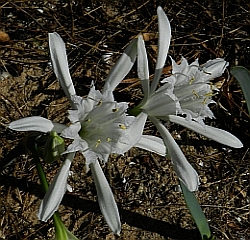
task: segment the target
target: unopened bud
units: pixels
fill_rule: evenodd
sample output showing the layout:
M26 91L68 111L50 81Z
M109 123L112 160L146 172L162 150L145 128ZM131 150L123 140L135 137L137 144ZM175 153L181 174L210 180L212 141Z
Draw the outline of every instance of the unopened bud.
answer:
M45 154L44 158L45 162L50 163L51 163L60 158L61 154L63 153L65 149L65 145L64 140L62 137L58 136L56 132L55 131L51 131L53 132L50 132L50 135L47 140L45 146Z

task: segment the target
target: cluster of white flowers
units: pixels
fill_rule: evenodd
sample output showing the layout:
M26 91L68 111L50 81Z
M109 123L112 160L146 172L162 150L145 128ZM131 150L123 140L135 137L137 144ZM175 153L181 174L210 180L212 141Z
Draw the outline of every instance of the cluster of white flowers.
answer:
M121 225L118 210L112 192L99 164L98 159L106 163L111 153L122 154L134 147L139 147L159 154L163 156L168 152L170 156L175 170L179 178L191 192L198 189L199 183L198 175L185 157L180 148L160 119L175 122L223 144L237 148L242 147L241 143L236 137L225 131L205 125L203 121L206 117L212 118L213 114L208 105L213 102L212 98L214 87L210 84L210 80L221 75L229 64L223 59L210 60L200 67L197 60L189 65L186 59L182 58L180 66L172 59L172 75L162 80L162 86L157 89L170 45L171 31L170 24L162 8L158 7L157 11L159 24L159 41L157 61L153 82L150 87L147 56L144 42L141 36L131 42L110 72L107 78L102 92L95 90L93 83L87 98L77 97L69 71L66 53L65 45L60 36L56 33L49 34L49 43L52 62L55 73L66 95L70 100L72 108L69 112L70 125L66 126L41 117L30 117L18 120L9 124L9 128L18 131L36 131L45 133L55 131L62 137L74 140L64 153L68 155L50 186L41 204L38 215L39 219L47 221L58 208L67 188L67 178L69 174L70 166L76 152L80 151L86 159L87 168L90 168L95 182L100 207L105 219L113 232L119 234L121 230ZM124 102L119 103L114 100L113 91L134 65L137 57L138 73L144 92L144 97L141 103L133 111L135 116L129 116L127 112L128 104ZM147 118L153 122L161 135L162 139L155 136L143 135L143 129Z

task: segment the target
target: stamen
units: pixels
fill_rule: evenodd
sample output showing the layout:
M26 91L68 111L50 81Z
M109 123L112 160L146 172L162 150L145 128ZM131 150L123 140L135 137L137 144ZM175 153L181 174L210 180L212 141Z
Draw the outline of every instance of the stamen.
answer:
M90 122L92 120L90 119L85 119L84 122Z
M112 112L118 112L120 110L118 108L114 108L113 110L112 108Z
M207 99L208 101L208 98L204 98L204 101L203 99L202 104L204 104L205 106Z
M106 140L107 142L111 142L112 140L112 139L108 137Z
M95 148L99 147L97 146L102 142L100 141L102 140L98 139L95 145Z
M101 106L103 101L101 100L100 100L97 105L97 107Z
M199 96L194 89L192 92L198 99L199 97Z
M119 124L119 126L122 130L126 130L126 126L123 124Z
M195 79L196 78L192 77L189 82L190 86L192 84Z
M203 71L205 74L212 75L212 73L209 73L204 70Z
M212 91L215 89L215 85L211 82L210 83L210 87Z
M213 92L209 92L209 93L204 94L204 96L211 97L213 96Z

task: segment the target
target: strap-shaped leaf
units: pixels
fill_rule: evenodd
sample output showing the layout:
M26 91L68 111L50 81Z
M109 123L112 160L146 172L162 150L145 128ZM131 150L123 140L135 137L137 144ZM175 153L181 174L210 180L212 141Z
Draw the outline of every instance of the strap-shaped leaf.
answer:
M185 185L181 181L180 183L182 190L182 192L184 196L185 201L192 216L197 226L202 237L202 239L209 239L211 236L210 228L209 227L208 222L198 202L193 192L190 192Z
M249 114L250 112L250 71L245 68L241 66L235 66L237 67L233 67L230 71L233 76L237 79L241 87L245 98L247 103L248 109Z

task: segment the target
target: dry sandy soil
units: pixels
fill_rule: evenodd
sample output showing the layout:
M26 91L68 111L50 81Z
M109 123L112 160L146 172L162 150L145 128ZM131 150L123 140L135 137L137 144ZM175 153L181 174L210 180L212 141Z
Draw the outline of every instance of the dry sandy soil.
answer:
M43 195L33 159L18 144L25 134L11 131L6 126L12 121L28 116L42 116L61 123L67 123L67 111L70 105L58 83L51 67L48 46L48 33L56 31L60 34L66 43L70 69L78 96L86 96L89 90L91 81L95 82L96 88L101 90L108 72L125 48L127 43L141 32L144 36L149 56L151 74L155 66L157 43L157 24L156 7L161 4L167 14L172 26L172 38L169 53L176 61L183 56L190 62L199 57L200 64L217 57L224 57L232 66L241 65L250 69L250 42L249 1L158 1L154 0L120 1L73 1L69 0L27 1L0 1L0 94L0 162L2 168L4 160L15 159L10 165L0 170L0 239L53 239L54 234L52 220L45 223L37 221L36 213ZM59 210L63 220L68 228L80 239L200 239L199 233L186 206L178 187L179 183L174 172L169 158L164 158L148 152L133 148L123 156L112 155L103 169L115 195L120 211L122 223L122 232L120 237L112 235L99 210L95 188L90 172L85 172L85 159L78 153L71 168L73 174L68 178L74 192L66 194ZM211 230L216 239L250 239L249 224L250 220L249 155L250 138L249 133L249 117L243 95L237 82L228 71L220 78L213 81L220 90L214 100L218 103L211 106L216 118L205 123L232 132L244 143L243 149L231 149L201 136L174 124L167 126L190 162L198 172L201 180L201 185L196 195L209 222ZM136 105L143 96L137 77L135 66L125 79L114 92L117 101L126 101ZM50 165L44 164L50 182L61 164L61 160ZM146 123L145 134L159 135L152 124ZM102 58L107 52L112 54L108 61ZM168 74L169 58L164 74Z

